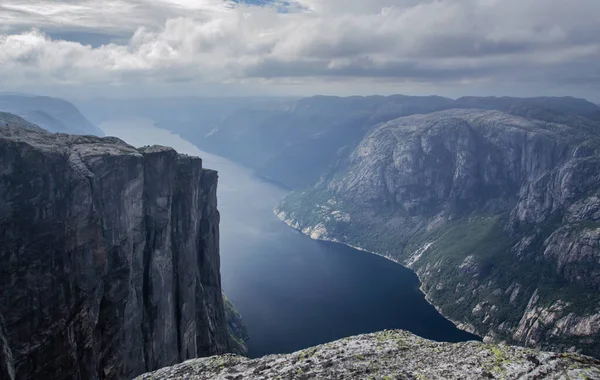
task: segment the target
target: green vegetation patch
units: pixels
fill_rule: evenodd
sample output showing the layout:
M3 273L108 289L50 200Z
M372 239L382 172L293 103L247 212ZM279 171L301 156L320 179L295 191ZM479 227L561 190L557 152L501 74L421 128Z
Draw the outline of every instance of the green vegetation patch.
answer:
M242 355L244 355L248 352L246 342L249 338L246 327L240 314L235 307L233 303L229 300L225 294L223 294L224 308L225 310L227 326L229 342L229 348L231 352Z

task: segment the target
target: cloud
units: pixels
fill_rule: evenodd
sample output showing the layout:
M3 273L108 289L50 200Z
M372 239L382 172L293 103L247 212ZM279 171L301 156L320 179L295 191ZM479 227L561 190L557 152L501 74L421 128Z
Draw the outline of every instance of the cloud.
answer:
M242 83L248 81L276 83L327 81L347 81L369 78L428 84L485 82L491 86L509 81L559 87L566 84L596 89L600 87L600 3L596 0L579 0L551 2L544 0L314 0L274 1L264 5L218 0L103 1L77 0L48 2L5 0L0 7L0 51L0 81L14 87L39 83L72 84L134 85L138 83Z

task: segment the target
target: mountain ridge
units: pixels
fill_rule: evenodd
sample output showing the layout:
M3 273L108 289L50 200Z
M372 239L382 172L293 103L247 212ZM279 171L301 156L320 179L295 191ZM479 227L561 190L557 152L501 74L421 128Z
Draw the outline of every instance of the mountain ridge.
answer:
M0 94L0 111L15 114L25 119L34 124L36 124L51 132L69 133L73 134L103 136L103 132L88 120L83 115L75 105L63 99L44 96L17 94Z
M584 99L565 97L516 98L508 97L468 97L453 99L436 96L417 96L394 95L390 96L357 96L351 97L317 96L299 99L288 105L284 104L274 107L251 105L246 107L224 110L208 125L198 122L196 128L176 123L164 124L165 128L173 131L207 151L227 157L252 169L260 176L292 189L298 189L315 184L347 150L352 150L370 129L379 123L414 114L423 114L450 109L495 109L521 116L555 122L559 122L576 117L580 118L580 124L592 127L599 119L592 115L600 115L600 108ZM555 110L554 104L563 102L570 105Z

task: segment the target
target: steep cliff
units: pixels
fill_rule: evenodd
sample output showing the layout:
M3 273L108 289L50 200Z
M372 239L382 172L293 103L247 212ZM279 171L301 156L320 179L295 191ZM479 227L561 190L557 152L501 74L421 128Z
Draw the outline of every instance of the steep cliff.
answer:
M432 379L521 379L525 380L574 379L600 379L600 361L574 354L558 354L514 347L490 345L477 342L469 342L454 344L429 341L403 331L386 331L379 333L352 337L287 355L274 355L252 360L232 355L220 356L190 361L138 377L136 380L153 380L264 379L292 379L297 380L320 379L404 379L409 380Z
M545 107L554 101L543 100L543 107L530 100L515 104L513 99L478 100L507 108L505 112L492 110L458 109L400 118L376 126L314 186L291 194L277 208L276 213L290 225L318 239L335 240L382 254L415 270L421 279L428 298L447 316L464 328L485 337L489 341L503 341L555 350L576 350L600 356L600 151L600 124L592 118L569 112L581 109L568 103L569 113L559 108L550 113Z
M4 379L128 379L138 374L200 356L223 353L229 348L219 271L218 231L219 217L216 200L217 173L203 168L201 159L180 155L170 148L156 146L136 149L115 138L51 134L14 116L0 113L0 377Z

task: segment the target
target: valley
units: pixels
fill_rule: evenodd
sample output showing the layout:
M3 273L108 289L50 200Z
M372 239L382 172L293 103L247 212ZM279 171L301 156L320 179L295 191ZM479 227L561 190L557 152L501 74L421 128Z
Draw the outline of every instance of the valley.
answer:
M385 256L412 268L419 275L429 299L449 318L465 329L484 337L486 341L519 344L550 350L577 350L599 356L600 300L597 295L600 261L598 246L598 213L600 126L600 106L572 97L552 98L465 97L458 98L392 96L388 97L309 97L278 110L233 110L208 132L170 127L198 145L248 165L260 176L295 190L280 202L275 212L287 223L315 239L340 242Z
M15 115L0 113L6 166L3 178L5 231L3 260L16 260L4 268L4 288L14 284L20 300L42 305L31 316L15 304L17 297L0 298L0 372L12 376L29 370L33 377L52 372L67 379L71 374L118 378L139 374L195 357L234 351L256 360L227 362L242 371L274 353L281 361L294 360L297 353L350 344L357 356L375 337L363 334L400 329L440 344L451 353L466 347L463 342L484 340L483 349L500 356L496 343L560 352L576 352L598 357L600 322L600 300L598 296L600 213L600 122L596 105L574 98L447 98L394 96L372 97L283 99L276 103L264 98L227 107L227 99L205 99L208 118L196 124L192 113L181 115L164 129L170 108L153 107L149 113L133 110L137 117L106 118L119 115L99 106L93 121L107 138L49 133ZM36 278L52 279L60 310L50 319L50 308L30 290L39 288ZM33 241L18 237L29 228L47 240L64 225L68 228L46 243L57 251L48 262ZM51 348L66 344L55 326L66 326L83 343L64 354ZM144 344L128 360L121 354L118 342L130 335ZM65 129L69 119L83 114L68 105L66 115L38 120ZM30 332L38 337L52 336L56 343L28 346L21 335ZM526 352L554 371L566 366L532 350ZM36 120L47 101L68 104L44 98L22 115ZM408 339L429 349L433 344L384 332L376 341ZM470 349L469 360L484 367L491 365ZM56 325L29 326L37 314ZM110 371L97 376L98 362L109 363ZM34 162L42 162L60 170L39 171ZM437 371L420 361L413 371ZM498 375L508 369L498 364L487 373ZM29 257L16 254L20 247L30 245ZM90 275L85 279L70 267L81 267ZM85 351L89 362L72 361ZM63 374L53 361L72 368ZM27 215L35 221L31 228L23 224ZM331 371L349 370L338 362ZM76 188L81 199L68 197ZM200 360L203 371L215 371ZM542 371L535 365L522 371ZM30 268L27 259L41 264ZM85 338L93 328L95 339Z
M543 380L600 379L600 1L494 0L109 0L1 0L0 11L0 380L426 380Z
M294 231L279 221L273 213L273 207L289 192L253 175L251 171L226 159L201 151L188 142L166 130L155 127L150 120L130 120L126 121L99 124L105 134L118 136L131 144L140 146L158 143L172 146L180 152L201 156L205 165L219 171L218 199L221 216L221 261L223 288L239 310L248 329L248 349L251 357L290 352L353 335L395 328L408 330L430 339L446 341L462 341L479 338L456 328L427 303L419 289L418 279L411 271L379 257L337 244L314 241Z

